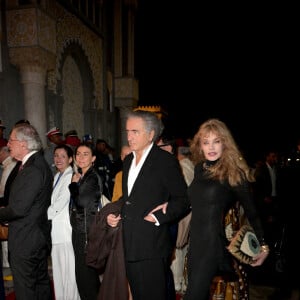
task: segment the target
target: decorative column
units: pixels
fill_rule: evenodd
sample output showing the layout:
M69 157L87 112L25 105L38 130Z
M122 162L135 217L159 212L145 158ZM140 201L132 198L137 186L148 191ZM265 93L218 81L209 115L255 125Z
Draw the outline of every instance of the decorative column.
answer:
M55 66L55 57L39 48L34 47L25 50L23 49L11 49L9 51L11 62L18 66L20 71L21 83L23 84L24 98L24 106L25 116L38 131L45 148L47 144L47 140L45 134L48 130L47 125L47 119L45 97L45 93L46 73L49 68L46 64L52 62Z
M137 1L135 0L126 0L126 3L128 7L127 20L128 18L127 25L128 23L127 32L127 71L128 75L133 76L135 75L134 69L135 63L134 59L135 47L134 48L135 40L135 18L137 6Z
M24 104L25 116L38 131L44 146L48 145L45 134L47 131L47 125L45 95L45 84L47 71L55 69L56 37L55 21L43 11L39 8L41 7L33 4L32 6L16 6L14 9L8 10L6 15L7 21L7 36L9 51L9 56L10 62L19 68L21 77L21 82L24 88Z
M124 0L127 16L128 26L126 32L126 36L122 36L123 32L121 29L122 19L122 14L120 1L115 1L115 13L117 10L120 14L116 14L114 26L115 25L114 56L115 62L114 73L115 105L120 111L121 130L122 134L121 139L121 145L127 144L127 138L125 125L126 113L137 106L139 95L139 87L138 80L134 78L134 37L135 14L137 6L137 0ZM122 57L122 47L124 47L121 41L125 38L127 41L127 57ZM127 65L126 75L122 68L123 64L123 59Z
M113 42L114 48L114 76L118 77L122 76L123 72L122 67L122 54L123 50L122 35L122 17L121 0L116 0L114 3L114 44Z
M21 82L23 85L25 104L25 118L29 120L37 129L45 146L47 142L45 134L48 130L46 126L45 120L47 120L46 116L45 99L45 87L46 73L44 69L40 67L36 66L30 66L26 65L20 67L21 75Z

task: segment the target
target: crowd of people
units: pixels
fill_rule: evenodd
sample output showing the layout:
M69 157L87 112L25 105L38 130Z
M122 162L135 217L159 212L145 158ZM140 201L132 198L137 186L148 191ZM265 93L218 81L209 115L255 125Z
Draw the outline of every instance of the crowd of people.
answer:
M273 283L280 277L280 288L274 299L299 299L299 282L294 275L299 269L299 250L294 242L298 222L296 201L299 197L300 159L300 144L281 161L278 151L270 147L252 169L248 164L225 123L217 119L210 119L202 123L192 139L180 143L174 138L167 135L162 121L156 114L142 110L128 112L126 120L127 144L122 146L119 157L115 157L114 149L103 139L95 140L89 133L80 139L75 129L63 135L58 127L51 128L46 134L49 144L45 149L36 128L27 120L21 120L15 123L7 138L3 137L6 126L0 120L0 222L7 225L9 229L8 241L2 241L1 265L11 267L15 292L17 299L41 299L90 300L103 299L101 291L103 274L86 264L87 246L89 239L89 232L96 214L101 210L100 197L103 193L111 202L112 207L102 211L105 228L120 228L123 242L118 245L120 259L124 263L127 289L122 298L115 291L111 293L110 300L130 299L137 300L176 300L176 294L181 294L183 300L236 299L249 299L249 282L273 278ZM228 215L238 211L235 222L241 221L251 223L262 249L249 265L242 264L231 255L227 248L229 242L225 228L228 224ZM0 300L5 299L2 271L0 267ZM51 258L54 285L52 289L48 269L48 259ZM105 272L106 280L114 283L111 273ZM220 281L224 290L216 289Z

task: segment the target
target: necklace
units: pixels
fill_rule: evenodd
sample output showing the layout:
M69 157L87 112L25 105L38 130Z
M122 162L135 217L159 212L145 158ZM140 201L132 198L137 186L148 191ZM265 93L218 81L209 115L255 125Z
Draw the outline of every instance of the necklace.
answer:
M204 170L208 170L210 166L205 162L203 164L203 168Z
M203 163L203 167L206 171L207 170L211 167L215 165L218 161L218 160L213 161L207 160Z

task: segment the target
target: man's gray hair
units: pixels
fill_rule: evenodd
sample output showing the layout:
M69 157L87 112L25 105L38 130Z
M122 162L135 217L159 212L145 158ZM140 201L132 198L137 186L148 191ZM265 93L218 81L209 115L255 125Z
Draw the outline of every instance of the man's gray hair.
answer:
M154 142L159 138L162 133L164 129L164 126L161 120L155 113L147 111L141 110L136 110L128 113L127 118L127 119L132 118L141 118L144 122L146 131L150 133L153 129L154 133L154 136L152 142Z
M27 143L27 148L30 152L33 151L39 151L43 148L42 142L38 133L36 129L32 125L23 123L25 124L20 124L14 127L13 130L14 130L16 134L16 138L21 141L26 141Z

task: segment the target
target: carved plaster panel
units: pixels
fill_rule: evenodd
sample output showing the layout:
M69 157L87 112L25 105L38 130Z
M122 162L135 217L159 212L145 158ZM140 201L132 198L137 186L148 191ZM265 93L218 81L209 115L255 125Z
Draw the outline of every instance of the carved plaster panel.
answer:
M8 39L9 53L12 64L23 68L26 66L40 67L46 70L55 68L55 60L54 56L55 52L55 22L49 17L36 8L30 8L28 9L20 9L7 11L7 35Z
M54 69L55 67L55 57L54 55L39 47L30 47L22 48L24 47L19 47L17 48L10 48L9 51L9 55L11 63L19 67L30 66L34 67L37 66L42 68L45 70Z
M66 48L72 43L76 43L80 45L86 55L92 71L95 89L94 92L95 101L97 105L97 108L103 108L103 102L102 98L103 90L102 82L103 82L102 62L103 52L103 41L95 33L90 30L78 19L61 8L57 7L56 15L60 16L57 20L56 26L57 30L56 42L57 48L57 54L55 74L49 74L48 81L48 88L57 94L57 81L62 79L59 72L62 56Z
M30 46L34 46L38 44L37 29L37 25L36 8L27 9L13 10L7 11L7 34L8 46L11 47Z
M26 9L13 10L7 11L7 27L8 47L20 47L35 46L39 45L52 53L56 53L55 26L55 21L44 13L38 9L34 8Z
M121 78L117 78L115 81L115 94L116 98L129 98L138 99L138 81L130 77L123 77Z
M64 133L75 128L80 136L83 136L84 123L83 114L83 107L84 99L82 85L83 87L83 83L80 72L76 63L69 55L64 64L62 72L63 83L62 87L63 87L64 102L63 107L63 127Z
M38 34L39 44L40 46L46 49L52 53L56 53L56 37L55 39L56 33L55 22L54 20L44 13L42 11L38 10L38 28L39 36Z

